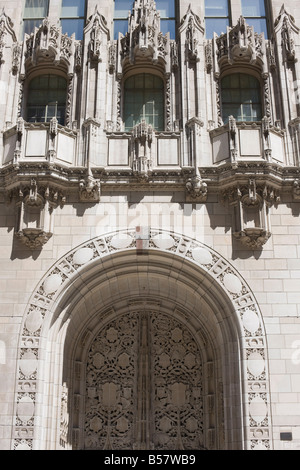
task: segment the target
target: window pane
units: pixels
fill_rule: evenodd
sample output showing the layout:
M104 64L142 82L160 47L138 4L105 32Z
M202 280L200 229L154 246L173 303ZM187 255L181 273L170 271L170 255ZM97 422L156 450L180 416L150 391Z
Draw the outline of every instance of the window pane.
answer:
M115 20L114 23L114 37L115 41L117 38L118 40L119 32L122 33L123 37L128 31L128 20Z
M35 78L30 82L27 103L27 122L48 122L52 117L56 116L60 124L64 124L64 120L66 97L67 82L63 77L55 75L42 75Z
M117 18L128 18L128 14L130 10L131 11L133 6L133 2L132 1L124 0L115 0L115 10L114 17Z
M124 87L124 114L125 130L131 130L132 127L144 120L158 130L163 130L164 112L164 91L163 82L161 78L151 74L139 74L126 80Z
M25 4L24 17L25 18L43 18L47 16L48 12L48 0L26 0Z
M41 17L40 19L34 20L24 20L23 24L24 34L28 34L29 36L34 30L36 26L38 28L42 23L43 19Z
M238 121L254 121L261 120L261 94L259 81L255 77L245 74L241 74L237 73L224 77L221 84L222 106L222 114L224 123L228 122L228 117L231 115L235 117Z
M67 33L70 37L74 32L77 40L81 40L83 38L84 20L85 19L61 19L62 33L65 34Z
M160 14L161 18L174 18L175 16L175 9L174 0L156 0L156 7L159 12L160 10Z
M229 15L228 10L228 0L206 0L205 3L205 16L208 17L208 16L215 17L226 17Z
M242 0L242 12L243 16L247 17L251 16L258 17L264 17L266 14L265 8L265 4L264 0Z
M254 27L254 31L260 34L261 33L263 32L266 38L268 37L267 26L267 24L266 19L261 18L263 19L246 18L246 21L249 26L253 26Z
M62 4L61 17L82 17L84 16L85 2L84 0L63 0Z
M161 23L161 31L163 34L164 35L169 32L170 34L170 39L175 39L175 28L176 30L175 24L175 20L168 20L162 19L160 23Z
M212 39L215 32L218 36L219 35L226 32L227 30L227 26L229 26L229 19L227 18L218 19L214 18L215 19L210 19L206 18L205 22L206 34L206 38L208 39Z

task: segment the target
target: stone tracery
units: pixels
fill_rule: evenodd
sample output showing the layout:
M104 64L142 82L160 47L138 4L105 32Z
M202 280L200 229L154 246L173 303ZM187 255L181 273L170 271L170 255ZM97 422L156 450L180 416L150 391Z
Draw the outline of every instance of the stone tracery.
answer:
M187 328L168 316L150 311L127 313L106 326L95 338L90 348L87 366L87 382L85 436L85 448L105 449L109 446L116 450L132 448L136 450L147 449L199 449L203 440L203 399L202 366L198 347Z

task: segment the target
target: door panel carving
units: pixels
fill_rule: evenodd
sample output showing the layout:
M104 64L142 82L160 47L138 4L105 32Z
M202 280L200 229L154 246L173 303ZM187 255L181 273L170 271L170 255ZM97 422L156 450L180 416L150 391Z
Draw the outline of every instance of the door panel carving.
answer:
M199 348L191 333L186 326L170 316L156 312L144 311L122 315L104 327L94 339L89 351L87 361L84 436L84 448L89 449L167 449L203 449L203 394L202 363Z

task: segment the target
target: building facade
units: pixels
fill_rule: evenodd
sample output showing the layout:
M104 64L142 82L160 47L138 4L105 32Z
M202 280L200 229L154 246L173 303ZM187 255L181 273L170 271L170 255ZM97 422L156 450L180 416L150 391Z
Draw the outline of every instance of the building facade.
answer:
M35 450L74 449L155 450L300 449L300 11L295 1L269 0L157 0L13 0L0 2L0 222L0 372L0 449Z

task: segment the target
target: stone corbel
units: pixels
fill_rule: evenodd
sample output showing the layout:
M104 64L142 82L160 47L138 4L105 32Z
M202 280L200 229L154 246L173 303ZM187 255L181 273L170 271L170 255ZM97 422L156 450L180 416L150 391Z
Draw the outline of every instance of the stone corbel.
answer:
M293 199L296 201L300 201L300 179L296 179L293 184Z
M186 185L186 189L188 193L189 198L187 198L191 201L200 202L206 202L207 198L208 192L207 184L203 181L199 172L197 172L197 174L187 180Z
M35 179L32 179L29 185L24 187L19 187L16 204L18 211L17 223L15 231L15 237L31 250L39 249L52 237L54 224L54 210L60 202L62 206L65 202L65 196L57 192L59 191L46 187L40 187Z
M92 203L99 202L101 193L100 182L94 179L94 178L91 173L85 179L81 179L79 183L79 198L81 202L88 202Z
M235 239L239 240L242 245L248 248L255 249L260 249L269 239L271 235L269 212L269 207L274 203L278 202L278 196L275 189L266 185L258 188L255 179L250 179L247 185L238 185L228 189L223 194L223 199L228 201L230 205L234 207L235 215L234 220L233 235Z

